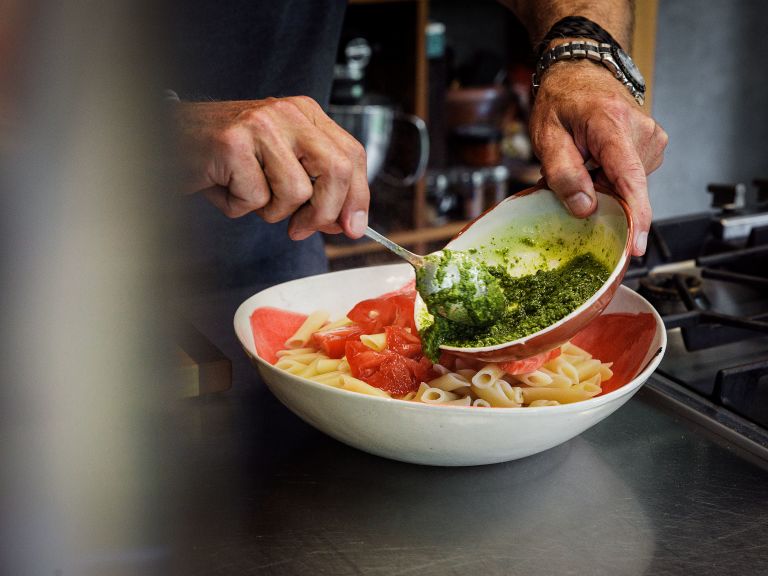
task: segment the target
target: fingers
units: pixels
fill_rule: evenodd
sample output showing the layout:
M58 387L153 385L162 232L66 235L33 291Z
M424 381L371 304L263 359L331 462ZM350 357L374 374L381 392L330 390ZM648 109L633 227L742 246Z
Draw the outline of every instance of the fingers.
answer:
M247 131L237 128L232 128L221 133L218 138L209 177L217 185L203 190L204 195L220 210L229 217L236 218L263 207L270 199L270 189L260 165L254 154L250 136Z
M345 156L351 164L351 174L345 198L338 219L338 225L318 226L319 231L333 233L342 231L351 238L358 238L363 235L368 221L368 212L370 197L367 175L367 163L365 149L358 141L327 116L319 105L312 98L302 97L296 97L296 104L312 122L330 138L341 154ZM303 215L298 219L303 223L308 216ZM307 211L314 208L314 204Z
M601 165L603 173L612 187L628 204L634 224L633 255L640 256L645 252L652 214L647 188L646 170L631 138L624 130L596 130L589 136L593 143L590 148L597 162Z
M277 100L246 115L244 119L253 130L255 154L259 157L272 194L270 199L258 212L267 222L276 222L290 216L289 235L296 240L304 239L319 230L332 233L343 231L353 238L361 236L366 226L369 197L365 165L365 155L362 146L325 115L313 100L299 97Z
M299 156L302 165L307 172L314 175L314 190L309 202L296 211L289 226L289 236L295 240L304 239L319 229L336 230L333 226L337 222L349 190L353 172L353 164L331 139L320 131L311 138L299 140L298 145L301 149Z
M584 164L584 159L575 144L572 136L561 126L548 128L538 140L539 156L542 163L542 173L548 185L556 194L574 216L585 217L592 213L596 206L596 198L593 182Z

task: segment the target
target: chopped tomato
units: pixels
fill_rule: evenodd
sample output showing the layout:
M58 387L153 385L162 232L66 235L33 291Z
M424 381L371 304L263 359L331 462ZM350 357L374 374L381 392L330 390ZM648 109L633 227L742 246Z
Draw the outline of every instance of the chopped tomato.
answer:
M373 350L358 340L359 341L347 340L345 347L345 355L350 366L350 370L353 376L365 380L379 368L387 357L394 354L386 350L379 352Z
M397 293L389 296L361 301L347 314L348 318L364 327L368 333L381 332L385 326L392 326L409 327L414 333L416 329L413 318L414 310L414 294L407 294Z
M524 374L537 370L548 361L557 357L561 354L561 349L558 348L527 358L521 360L499 363L500 368L508 374Z
M407 364L415 379L416 389L419 383L428 381L438 376L434 370L433 366L429 359L423 356L422 356L417 359L411 359L407 358Z
M352 324L352 325L340 327L335 329L325 331L317 332L312 336L314 343L320 350L330 358L338 359L345 355L345 348L347 340L359 340L359 336L364 333L364 329L358 325Z
M388 392L394 396L402 396L417 389L419 384L416 380L407 362L409 359L403 357L395 354L390 354L382 363L376 372L370 376L366 378L366 382L372 386L379 388Z
M345 349L346 356L352 375L375 387L385 390L394 396L401 396L417 389L420 382L430 380L435 376L431 362L420 354L416 354L413 358L405 356L393 350L388 349L378 352L369 348L360 341L348 340ZM403 332L408 334L405 330L397 328Z
M387 349L406 357L411 358L422 354L422 348L420 339L417 335L399 326L387 326L384 328L386 335Z

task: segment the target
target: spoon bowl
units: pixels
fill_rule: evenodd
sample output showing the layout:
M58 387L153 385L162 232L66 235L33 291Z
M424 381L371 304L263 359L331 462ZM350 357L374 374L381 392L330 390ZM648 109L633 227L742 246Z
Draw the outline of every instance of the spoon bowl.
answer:
M598 191L598 207L595 213L586 219L577 219L569 214L551 190L538 186L507 198L469 224L446 246L447 250L465 252L472 250L474 258L491 266L503 263L512 277L522 276L557 267L582 253L590 252L611 271L608 278L592 297L563 318L543 329L512 341L486 346L458 346L440 345L442 349L460 356L487 362L505 362L523 359L557 348L569 340L601 313L610 302L619 286L629 264L632 234L632 222L627 205L619 198L603 191ZM415 320L420 333L435 321L421 296L416 295Z
M500 285L484 264L466 253L448 250L441 250L425 256L414 254L376 231L368 227L365 234L411 264L416 272L416 290L424 299L434 299L433 311L454 322L469 325L482 325L492 322L496 316L503 311L504 302Z

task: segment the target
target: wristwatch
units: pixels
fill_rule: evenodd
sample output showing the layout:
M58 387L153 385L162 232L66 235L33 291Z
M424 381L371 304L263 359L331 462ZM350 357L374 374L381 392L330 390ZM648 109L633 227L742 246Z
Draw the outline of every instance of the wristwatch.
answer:
M588 59L604 65L621 82L625 85L639 104L643 105L646 88L645 81L640 71L630 57L613 38L610 34L597 24L585 18L576 16L563 19L555 24L539 45L539 59L532 80L534 98L539 87L544 72L555 62L576 59ZM559 38L575 37L583 38L582 40L565 42L546 51L546 46L554 39Z

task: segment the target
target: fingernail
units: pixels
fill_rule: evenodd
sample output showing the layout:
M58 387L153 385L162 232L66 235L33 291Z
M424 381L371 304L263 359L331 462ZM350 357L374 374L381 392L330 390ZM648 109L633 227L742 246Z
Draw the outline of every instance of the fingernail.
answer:
M589 195L583 192L579 192L571 196L566 199L566 204L570 212L575 216L581 216L586 214L590 209L592 205L592 200Z
M635 240L635 250L641 253L645 253L647 244L648 233L645 231L641 231L636 234Z
M359 211L354 212L351 218L350 224L352 232L357 235L363 235L368 224L368 215L366 211L359 210Z

